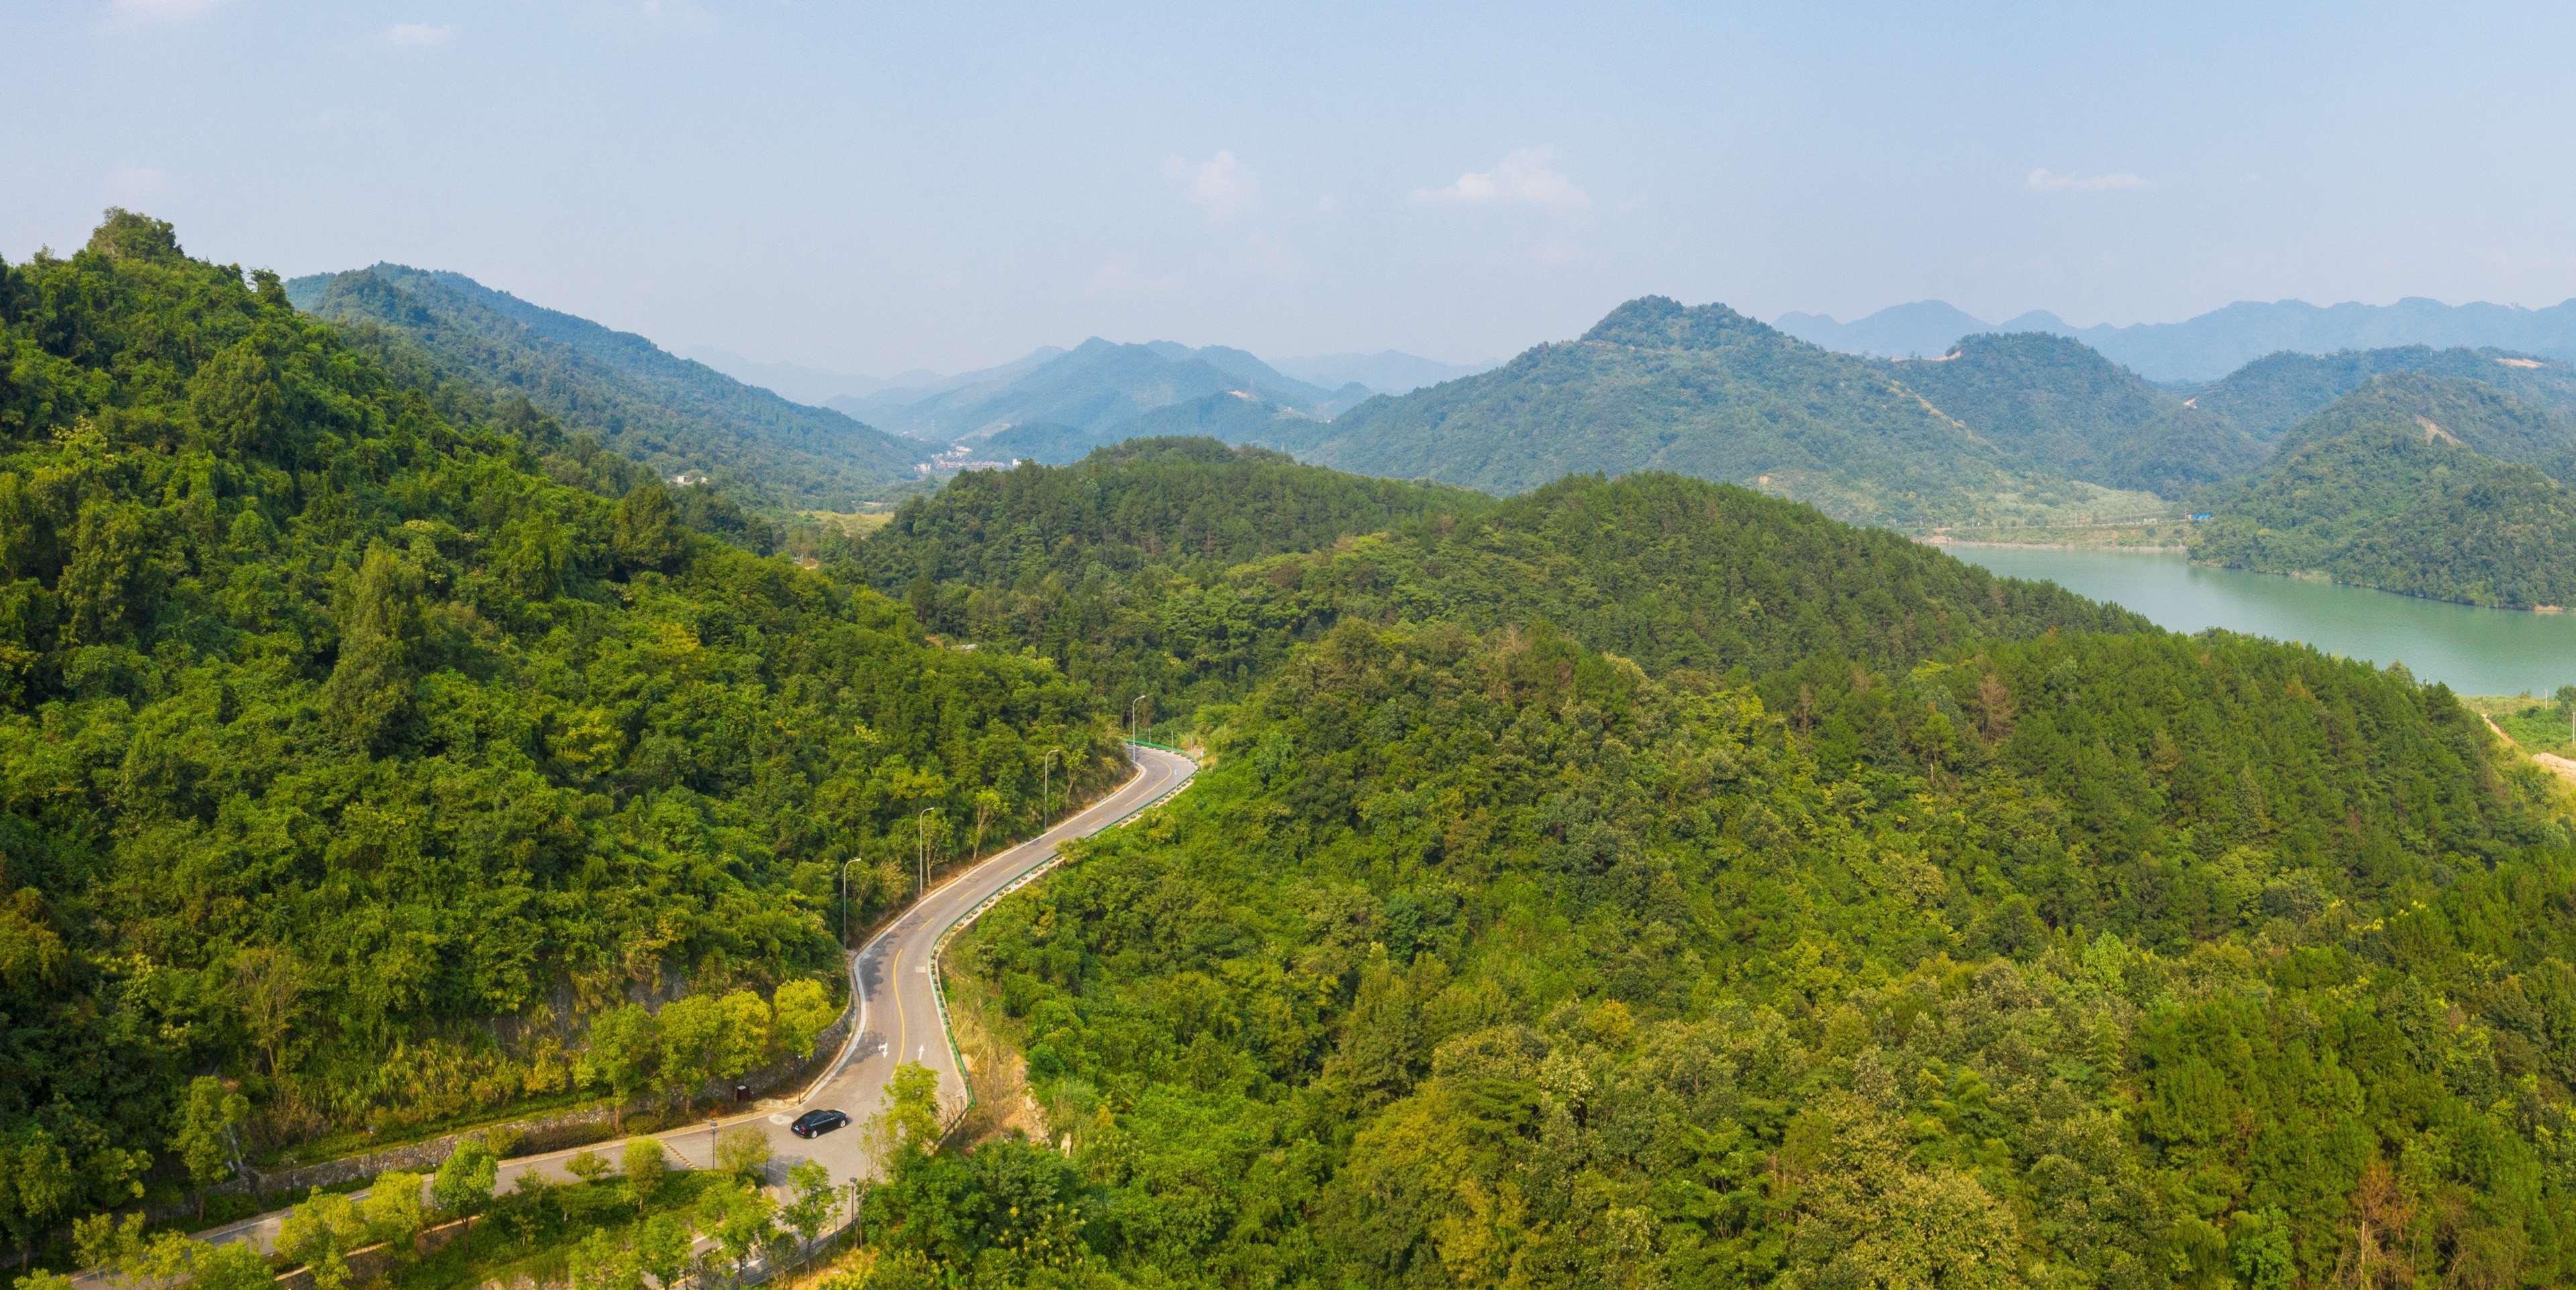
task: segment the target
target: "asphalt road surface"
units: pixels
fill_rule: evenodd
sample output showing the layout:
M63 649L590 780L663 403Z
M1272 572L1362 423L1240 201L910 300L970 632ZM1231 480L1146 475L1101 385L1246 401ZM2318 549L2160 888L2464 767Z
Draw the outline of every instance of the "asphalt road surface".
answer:
M951 878L849 958L860 1015L851 1037L827 1073L794 1097L763 1102L756 1110L656 1134L680 1167L711 1168L715 1134L741 1123L763 1128L774 1150L769 1176L775 1183L795 1163L810 1158L827 1165L836 1184L876 1175L877 1165L866 1150L861 1125L878 1111L894 1068L912 1061L936 1071L943 1110L954 1115L967 1101L966 1083L943 1027L930 960L938 938L990 897L1049 861L1059 843L1108 828L1184 786L1196 767L1187 757L1135 744L1136 771L1123 787L1029 841L1002 852ZM519 1176L532 1170L558 1182L572 1179L563 1167L578 1148L502 1161L496 1190L507 1191ZM252 1241L264 1252L272 1249L283 1210L197 1234L216 1243ZM852 1125L816 1139L797 1138L788 1124L811 1109L839 1109L852 1116ZM616 1142L594 1147L614 1161Z

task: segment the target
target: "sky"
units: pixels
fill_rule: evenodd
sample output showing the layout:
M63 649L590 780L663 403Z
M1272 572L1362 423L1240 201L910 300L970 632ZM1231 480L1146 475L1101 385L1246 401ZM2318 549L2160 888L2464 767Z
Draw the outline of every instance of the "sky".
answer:
M111 203L172 219L192 254L293 275L391 261L449 270L662 343L861 374L975 368L1088 336L1231 344L1273 357L1395 348L1447 361L1489 361L1581 330L1637 294L1850 317L1905 300L1942 298L1990 321L2044 307L2077 324L2174 320L2240 299L2555 303L2576 294L2574 7L2536 4L1929 4L1249 6L615 2L292 4L276 0L15 0L0 26L14 47L0 102L0 257L75 249Z

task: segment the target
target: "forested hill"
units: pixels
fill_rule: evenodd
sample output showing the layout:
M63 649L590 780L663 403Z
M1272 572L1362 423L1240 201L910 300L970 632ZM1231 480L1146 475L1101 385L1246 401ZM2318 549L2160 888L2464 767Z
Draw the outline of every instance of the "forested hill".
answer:
M1101 710L1042 661L930 647L902 605L686 530L662 486L612 453L582 450L549 421L517 426L456 420L329 325L292 310L277 278L186 259L168 225L114 211L82 252L0 267L0 1181L0 1230L13 1248L150 1190L165 1204L193 1180L178 1141L237 1088L251 1103L240 1144L256 1159L297 1141L494 1112L571 1086L678 1093L775 1057L828 1016L838 980L833 879L853 856L853 915L866 918L908 889L917 811L939 806L940 846L1034 819L1042 748L1066 747L1085 774L1112 775ZM661 1004L663 1040L635 1010L618 1010L623 1047L593 1049L590 1022L632 999Z
M1035 589L1047 579L1079 579L1096 570L1127 574L1154 564L1224 568L1265 555L1327 547L1343 536L1377 532L1416 520L1478 511L1495 505L1491 498L1463 489L1362 477L1298 463L1276 452L1200 438L1139 439L1095 451L1073 466L1052 468L1029 462L1010 470L965 472L936 494L910 500L858 550L869 580L895 591L926 578L951 595Z
M962 994L1021 1051L1045 1135L902 1159L869 1201L870 1285L1773 1286L2560 1285L2576 1277L2576 869L2567 822L2538 771L2513 766L2445 689L2292 645L2158 632L2052 589L1990 579L1932 551L1739 489L1652 473L1567 480L1491 508L1223 568L1156 558L1115 582L1091 582L1080 528L1037 547L1014 524L989 531L1021 556L985 564L950 547L934 616L981 639L1026 641L1116 684L1208 742L1209 768L1151 829L1102 835L1048 882L1002 904L956 951ZM1120 487L1108 464L1018 473L1020 495Z
M2263 459L2265 449L2225 419L2186 404L2073 340L2037 333L1967 335L1941 357L1889 363L1895 379L2011 456L2021 466L2116 487L2180 497L2203 485L2242 474Z
M2190 546L2193 559L2274 573L2323 574L2339 581L2444 600L2515 609L2576 604L2576 487L2576 417L2524 403L2482 382L2402 373L2378 376L2285 436L2278 457L2257 474L2213 492L2213 518L2196 529Z
M1107 449L1072 467L965 473L935 497L910 503L860 548L861 573L945 631L976 640L1032 645L1106 696L1152 691L1158 714L1185 714L1200 703L1238 697L1296 646L1347 617L1383 624L1442 620L1488 629L1547 623L1653 668L1772 676L1808 659L1839 658L1898 668L1977 638L2033 636L2057 629L2136 630L2141 620L2050 587L2002 579L1891 533L1842 525L1805 506L1679 476L1575 477L1500 503L1462 490L1366 479L1208 441L1177 440Z
M574 430L594 433L612 449L650 466L666 480L692 473L735 484L779 505L845 510L912 475L920 449L836 412L796 404L659 349L645 338L537 306L455 274L381 263L366 269L289 281L288 296L298 307L338 323L382 327L428 354L441 373L478 386L516 392Z
M1659 296L1623 304L1578 341L1537 347L1500 368L1396 398L1371 400L1325 426L1284 428L1280 445L1318 463L1375 474L1436 479L1505 493L1531 489L1570 473L1660 470L1730 482L1813 503L1838 518L1907 528L1955 520L2036 517L2101 501L2104 490L2052 472L2019 468L2004 450L1893 379L1884 363L1818 349L1717 304L1687 308Z
M2216 382L2186 390L2195 405L2230 421L2256 439L2269 444L2379 375L2410 372L2439 377L2474 380L2503 389L2529 405L2576 413L2576 368L2561 360L2538 358L2503 350L2413 346L2322 354L2276 353L2250 363Z

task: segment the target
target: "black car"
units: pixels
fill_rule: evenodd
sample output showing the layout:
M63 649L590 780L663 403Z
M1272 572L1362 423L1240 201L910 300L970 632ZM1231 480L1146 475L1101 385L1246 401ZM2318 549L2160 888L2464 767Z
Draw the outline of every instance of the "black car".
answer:
M834 1131L850 1123L850 1117L840 1110L822 1109L808 1112L796 1119L790 1126L791 1132L799 1137L810 1138Z

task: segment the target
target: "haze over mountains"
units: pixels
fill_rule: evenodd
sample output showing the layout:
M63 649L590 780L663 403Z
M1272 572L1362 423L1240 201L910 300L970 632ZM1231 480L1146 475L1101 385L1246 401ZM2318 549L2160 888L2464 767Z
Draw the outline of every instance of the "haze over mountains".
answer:
M2496 347L2576 359L2576 299L2538 310L2482 302L2454 305L2414 296L2389 305L2346 303L2323 307L2300 301L2240 302L2178 322L2074 327L2047 310L2031 311L1996 324L1980 320L1942 301L1922 301L1894 306L1845 323L1821 314L1790 312L1774 321L1780 330L1829 348L1884 357L1933 357L1945 352L1959 336L1977 332L2042 332L2074 338L2152 381L2211 381L2247 363L2279 351L2324 354L2338 351L2422 345L2438 347Z
M1936 353L1886 359L1824 347L1726 308L1647 296L1620 306L1578 340L1537 346L1500 367L1476 372L1392 352L1295 361L1306 380L1235 347L1087 340L1070 350L1046 346L993 368L830 396L828 409L798 403L625 335L450 274L380 265L288 283L294 303L412 356L447 380L503 390L673 480L714 482L752 506L849 510L981 463L1069 463L1119 441L1186 435L1274 448L1339 469L1517 494L1570 474L1670 470L1811 503L1835 518L1911 531L2056 529L2205 511L2216 518L2189 539L2198 558L2278 572L2310 573L2423 595L2510 606L2560 603L2557 579L2507 568L2549 559L2576 530L2561 522L2576 449L2576 377L2565 362L2519 350L2415 345L2319 354L2275 351L2208 381L2155 383L2040 315L1918 343L1975 319L1933 302L1882 312L1838 332L1849 345ZM867 378L713 353L738 371L811 395ZM749 534L762 520L721 520Z
M949 375L917 369L882 378L788 363L755 360L720 348L702 347L686 351L686 356L746 383L762 386L795 401L834 408L862 419L902 419L900 410L970 386L998 387L1067 352L1061 347L1043 346L1010 363ZM1199 351L1170 342L1151 342L1146 346L1170 357L1206 356L1222 370L1230 366L1255 381L1294 382L1332 392L1354 384L1374 393L1397 394L1490 369L1494 364L1449 364L1394 350L1317 356L1265 362L1239 350L1215 345Z

